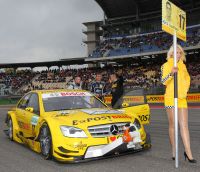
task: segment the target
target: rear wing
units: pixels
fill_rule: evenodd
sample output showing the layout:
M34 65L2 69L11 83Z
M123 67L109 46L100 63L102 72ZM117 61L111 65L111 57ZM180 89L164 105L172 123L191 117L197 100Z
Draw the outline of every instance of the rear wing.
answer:
M147 103L146 93L145 93L144 89L128 89L130 90L126 90L122 98L122 102L121 107L119 110L121 110L125 113L132 116L137 117L138 117L142 124L149 124L150 122L150 109L148 104ZM104 100L107 105L110 105L112 97L110 96L106 96Z
M129 115L134 117L138 117L140 121L143 125L150 124L150 109L148 104L144 104L142 105L138 105L130 107L126 107L119 110L123 110L123 112Z

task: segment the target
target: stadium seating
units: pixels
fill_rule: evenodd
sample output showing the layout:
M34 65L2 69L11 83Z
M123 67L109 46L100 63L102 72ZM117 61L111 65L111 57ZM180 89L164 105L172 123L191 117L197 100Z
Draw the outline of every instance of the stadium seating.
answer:
M166 33L159 31L161 32L157 32L151 33L138 35L136 36L132 36L130 35L126 37L115 37L111 36L110 38L105 38L101 41L99 46L95 49L93 53L88 56L94 58L100 57L104 57L119 56L133 54L143 53L150 52L160 51L169 49L172 43L172 36ZM194 26L187 29L187 43L183 42L184 41L179 41L179 44L183 46L184 47L188 47L195 46L200 44L200 26Z
M1 72L0 75L0 84L2 84L6 86L2 87L2 91L1 92L5 92L6 96L8 94L12 94L14 93L23 86L28 84L32 79L35 75L35 73L34 73L29 70L20 70L16 72L4 72L6 73ZM3 93L0 95L5 94Z

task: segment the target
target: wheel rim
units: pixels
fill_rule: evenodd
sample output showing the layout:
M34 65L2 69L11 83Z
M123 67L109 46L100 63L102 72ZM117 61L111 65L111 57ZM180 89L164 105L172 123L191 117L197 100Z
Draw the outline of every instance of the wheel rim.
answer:
M46 127L42 129L41 138L40 137L41 148L42 154L46 156L49 155L51 146L51 139L49 135L48 129Z
M9 123L9 131L8 135L9 133L9 138L12 139L13 137L13 129L12 120L10 118Z

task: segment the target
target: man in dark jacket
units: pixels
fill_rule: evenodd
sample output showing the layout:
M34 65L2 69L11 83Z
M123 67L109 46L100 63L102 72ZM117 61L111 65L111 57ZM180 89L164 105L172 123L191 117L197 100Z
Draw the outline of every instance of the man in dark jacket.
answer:
M124 81L122 76L118 76L116 73L112 73L110 76L110 81L112 85L111 88L112 101L111 102L112 107L118 109L116 108L121 108L123 101L123 96L124 90L123 85Z
M97 97L102 100L103 100L103 96L106 94L106 90L105 85L106 85L104 81L102 81L102 75L101 73L97 73L96 76L96 77L95 81L91 83L91 86L90 91Z

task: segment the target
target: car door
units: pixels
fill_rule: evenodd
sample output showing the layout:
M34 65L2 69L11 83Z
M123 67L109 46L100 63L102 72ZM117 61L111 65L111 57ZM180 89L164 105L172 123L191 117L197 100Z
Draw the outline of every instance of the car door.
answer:
M16 109L16 117L17 121L20 131L20 133L21 135L26 137L27 130L29 130L30 126L31 128L30 124L27 123L25 119L25 118L27 111L25 110L28 106L29 101L31 96L31 93L27 94L19 101L19 102Z
M38 94L36 93L32 93L29 101L28 104L27 108L25 110L26 112L24 117L25 123L27 123L30 127L27 128L26 132L26 136L29 137L35 137L35 126L37 125L39 118L40 114L39 99Z

